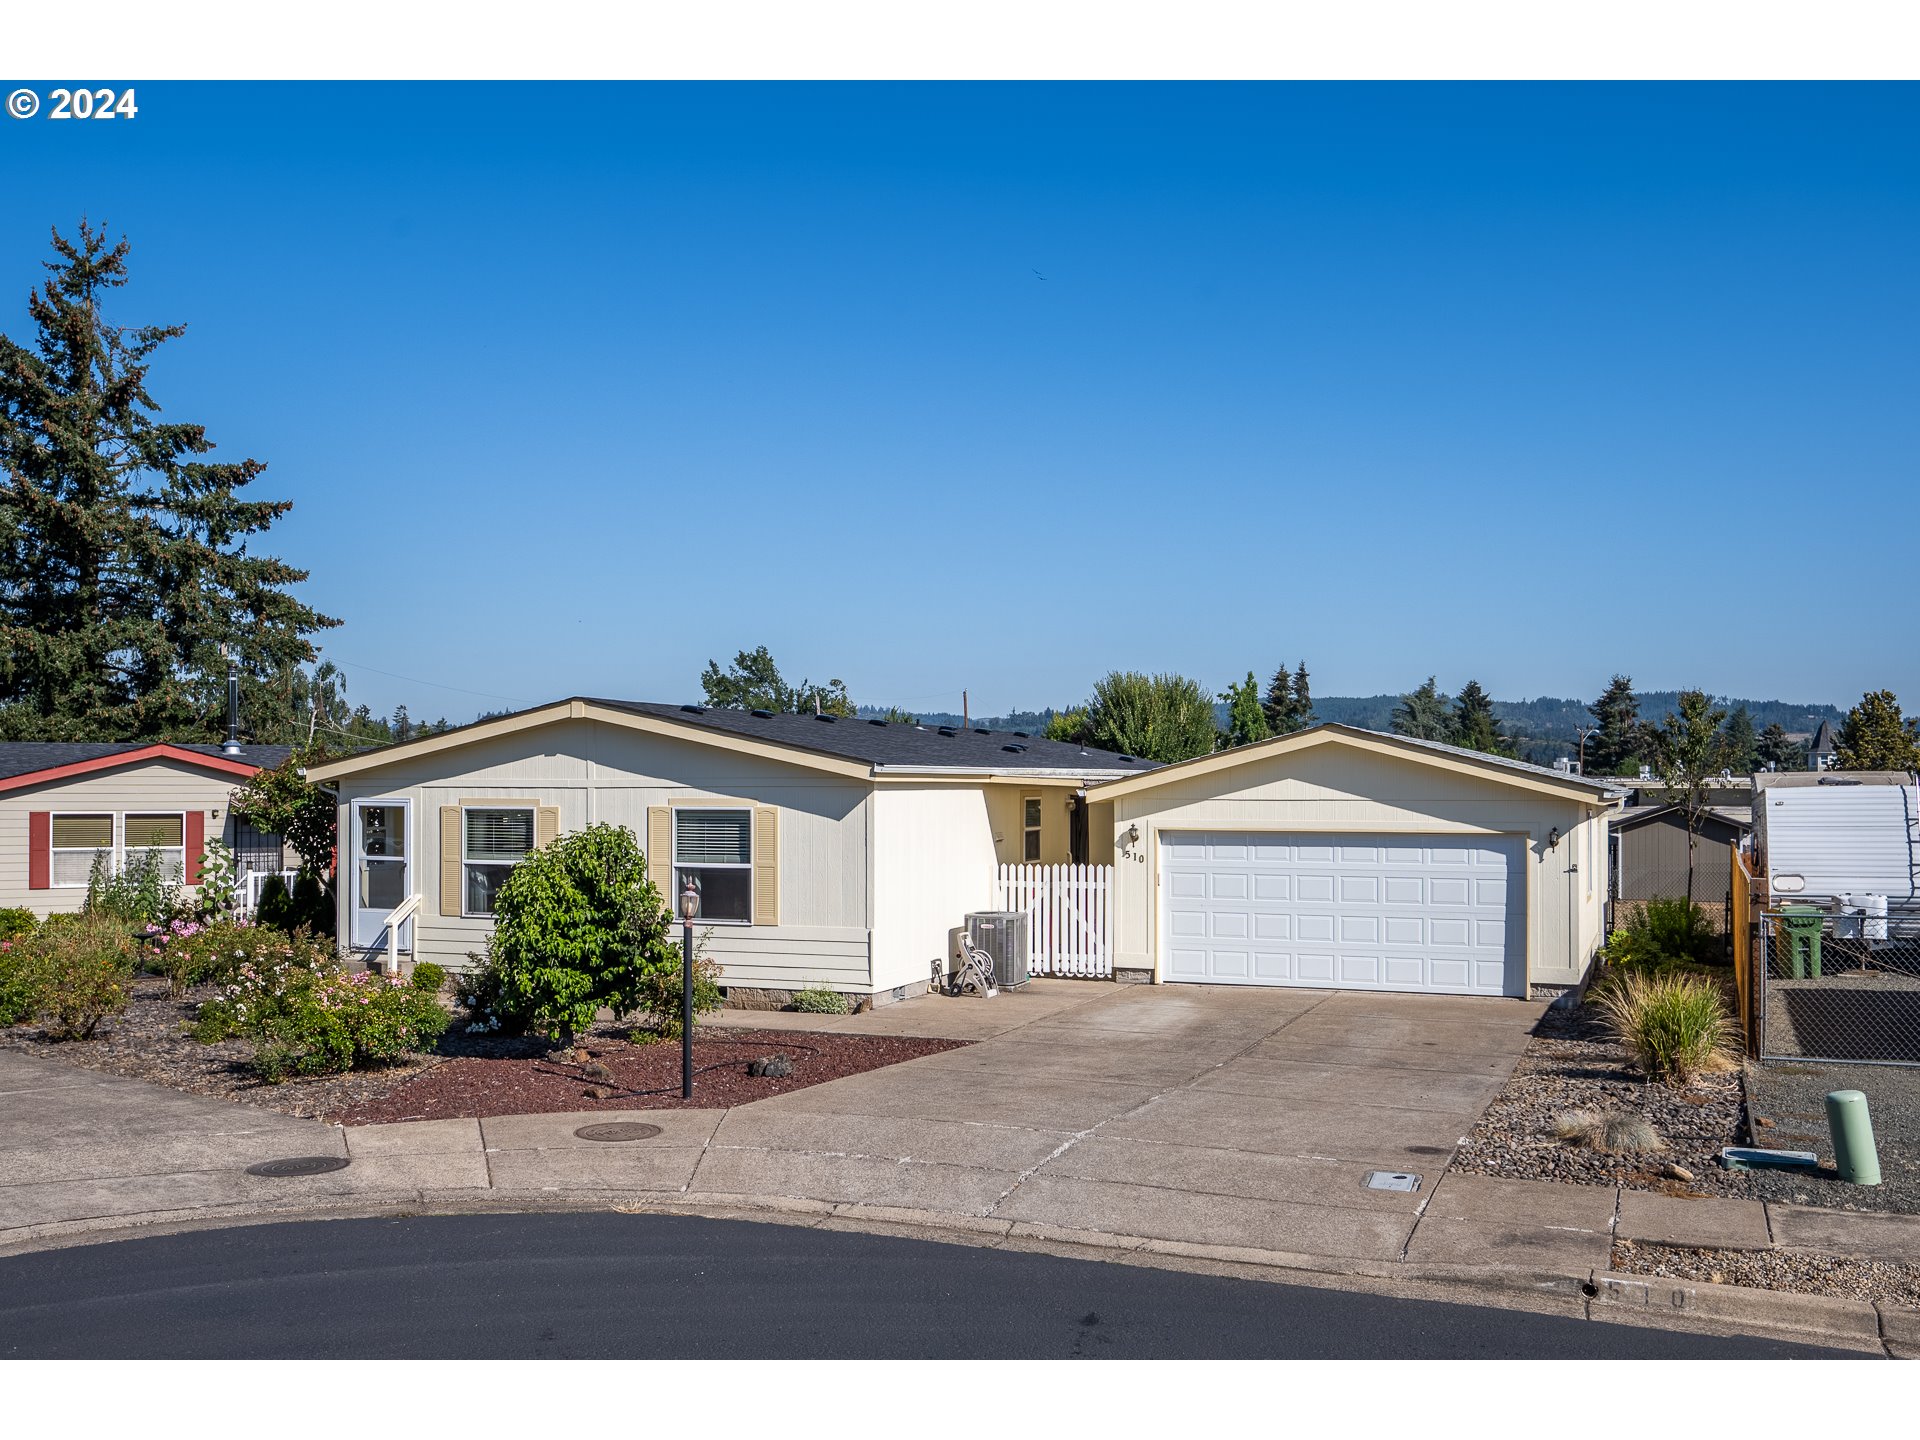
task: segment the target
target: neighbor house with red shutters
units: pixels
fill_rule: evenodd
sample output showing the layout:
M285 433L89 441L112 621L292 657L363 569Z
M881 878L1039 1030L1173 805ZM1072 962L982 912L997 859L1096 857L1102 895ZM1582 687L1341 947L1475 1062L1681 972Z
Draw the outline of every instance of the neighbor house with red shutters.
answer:
M197 885L205 843L219 839L235 851L237 870L258 880L287 868L281 836L258 831L231 815L230 794L260 770L278 765L288 754L286 747L261 745L217 746L146 742L112 743L0 742L0 906L27 908L40 915L81 909L96 862L115 871L130 857L151 850L180 884Z

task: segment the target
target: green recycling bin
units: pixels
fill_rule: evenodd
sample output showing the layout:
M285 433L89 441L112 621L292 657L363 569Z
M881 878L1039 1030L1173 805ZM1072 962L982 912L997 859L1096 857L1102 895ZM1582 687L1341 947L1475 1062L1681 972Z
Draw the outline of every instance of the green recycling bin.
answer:
M1825 912L1814 906L1796 905L1782 908L1779 918L1790 960L1792 979L1821 978L1821 935Z

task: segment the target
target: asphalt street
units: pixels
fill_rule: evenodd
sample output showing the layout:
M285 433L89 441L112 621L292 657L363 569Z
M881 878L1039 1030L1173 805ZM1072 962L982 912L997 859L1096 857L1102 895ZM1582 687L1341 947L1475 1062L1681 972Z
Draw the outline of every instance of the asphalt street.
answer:
M1120 1264L799 1227L675 1216L589 1213L422 1217L284 1223L125 1240L0 1259L0 1357L618 1358L1777 1358L1841 1354L1766 1339L1713 1337L1509 1311L1172 1272Z

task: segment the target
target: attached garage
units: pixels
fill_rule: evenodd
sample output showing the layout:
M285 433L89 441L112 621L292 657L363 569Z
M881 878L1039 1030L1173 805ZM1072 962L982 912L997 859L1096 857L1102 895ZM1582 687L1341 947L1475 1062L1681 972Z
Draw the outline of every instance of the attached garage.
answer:
M1523 879L1518 841L1442 835L1223 833L1169 831L1160 838L1167 981L1502 995L1525 994Z
M1619 797L1604 783L1453 747L1334 725L1322 726L1090 788L1088 799L1110 805L1115 836L1115 969L1162 982L1525 997L1532 986L1575 984L1602 940L1607 814Z

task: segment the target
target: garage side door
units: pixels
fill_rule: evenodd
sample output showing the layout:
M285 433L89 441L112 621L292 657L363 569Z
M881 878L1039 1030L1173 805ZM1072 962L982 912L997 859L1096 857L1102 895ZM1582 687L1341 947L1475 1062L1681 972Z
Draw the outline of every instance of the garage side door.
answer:
M1431 835L1340 835L1165 832L1160 841L1165 978L1170 981L1524 996L1524 899L1519 840Z

